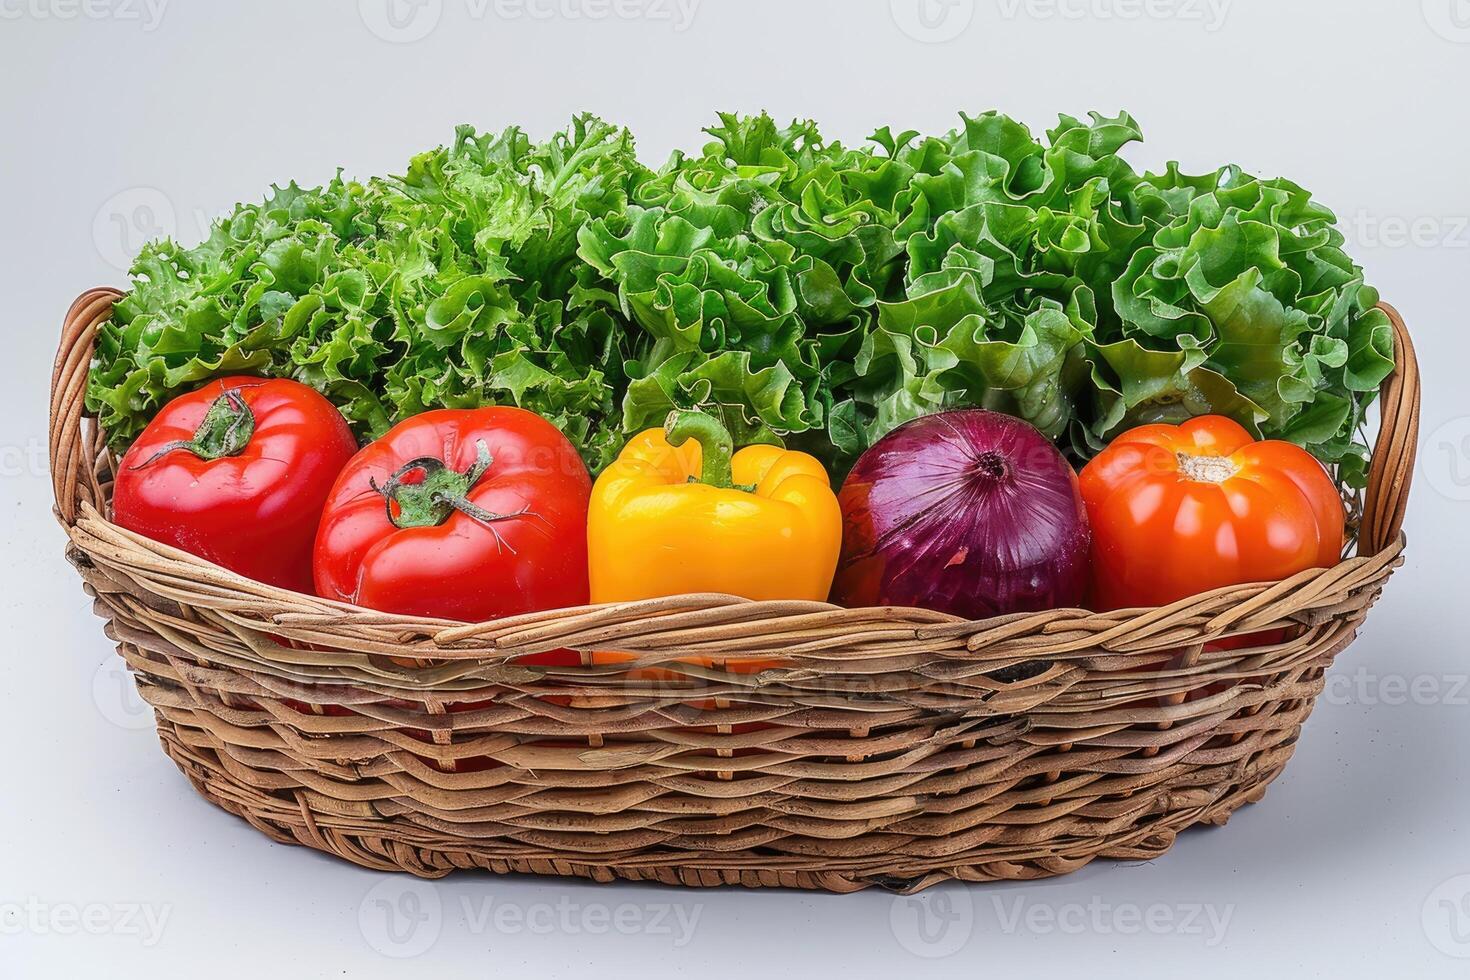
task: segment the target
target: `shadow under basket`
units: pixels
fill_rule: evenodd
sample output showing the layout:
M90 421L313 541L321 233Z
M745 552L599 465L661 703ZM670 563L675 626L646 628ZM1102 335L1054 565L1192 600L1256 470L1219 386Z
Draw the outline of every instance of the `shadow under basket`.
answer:
M81 295L66 317L53 377L49 440L57 515L70 537L68 552L156 719L163 748L203 796L280 842L307 845L370 868L437 877L458 869L699 885L778 886L848 892L875 886L911 892L945 880L1031 879L1072 872L1096 858L1155 859L1189 826L1224 823L1239 806L1258 800L1287 763L1333 659L1347 646L1403 554L1401 528L1417 444L1419 381L1412 343L1392 308L1398 367L1381 391L1381 422L1366 492L1349 500L1357 552L1333 569L1308 571L1283 582L1224 588L1161 608L1095 614L1075 608L973 621L917 609L845 609L813 602L756 602L709 594L545 612L472 626L379 613L267 587L109 523L113 458L82 406L95 335L120 293L100 288ZM593 665L585 652L612 648L638 655L634 663ZM1256 645L1222 651L1215 641L1242 635ZM546 667L535 654L582 651ZM767 660L766 669L739 671L739 659Z

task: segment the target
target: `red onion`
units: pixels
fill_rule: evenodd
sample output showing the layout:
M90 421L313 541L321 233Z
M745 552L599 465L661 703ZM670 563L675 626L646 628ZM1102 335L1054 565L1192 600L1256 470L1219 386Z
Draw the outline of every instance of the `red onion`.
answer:
M1051 442L1027 422L979 408L917 418L888 434L861 456L839 493L844 517L844 546L833 592L834 601L847 606L917 606L977 619L1001 614L1079 605L1085 594L1090 534L1075 472Z

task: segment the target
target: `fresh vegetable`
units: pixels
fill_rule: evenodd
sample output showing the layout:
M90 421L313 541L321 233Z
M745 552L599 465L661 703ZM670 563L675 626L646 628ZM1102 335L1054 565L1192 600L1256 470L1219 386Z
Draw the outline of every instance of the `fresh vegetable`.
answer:
M591 480L575 449L550 423L529 412L507 406L469 410L441 410L424 413L402 423L352 458L331 490L315 545L315 582L320 596L393 613L474 622L588 602L586 516Z
M1357 433L1376 388L1392 368L1391 328L1328 211L1291 181L1258 179L1232 166L1194 177L1175 168L1139 175L1121 154L1142 136L1131 116L1065 117L1041 138L1002 114L985 113L938 137L881 129L861 148L826 140L809 121L779 128L768 116L721 116L702 152L675 155L657 172L638 163L629 133L585 115L541 145L513 128L493 137L462 127L452 145L415 157L400 178L279 189L263 204L241 206L194 249L155 242L136 261L131 289L100 333L87 402L120 450L170 396L213 376L245 370L301 380L326 393L365 437L428 408L515 404L546 415L600 472L628 437L679 409L701 409L720 418L739 442L779 442L817 455L839 475L888 431L923 414L961 407L989 407L1032 422L1080 463L1129 427L1211 413L1230 416L1251 432L1305 446L1350 486L1363 486L1367 453Z
M864 454L845 481L839 494L844 520L842 559L833 593L835 602L849 606L920 606L973 619L1002 614L1080 605L1087 585L1088 523L1073 469L1046 437L1026 422L985 410L961 410L924 417L901 426Z
M780 437L829 458L838 470L893 427L919 415L960 406L990 407L1027 419L1084 460L1130 424L1214 411L1312 447L1358 482L1366 452L1354 439L1362 408L1391 367L1389 323L1341 247L1333 216L1292 183L1257 180L1232 167L1199 177L1136 174L1118 153L1142 134L1129 116L1063 119L1043 142L1005 116L985 114L938 139L879 130L871 153L824 142L809 122L780 131L766 118L724 117L706 151L635 187L626 218L610 215L583 227L581 256L617 283L623 306L657 341L631 371L624 418L635 425L672 407L718 406L741 438Z
M217 380L169 402L135 440L118 465L113 495L114 521L121 526L206 559L252 579L299 592L312 593L312 546L326 498L339 472L358 447L342 415L316 391L292 381L233 377Z
M337 178L321 188L277 187L263 203L239 206L192 249L165 240L147 245L133 267L133 285L100 333L88 401L115 446L125 446L169 394L223 372L246 370L303 381L326 394L368 440L426 409L516 405L551 419L600 469L623 444L618 403L630 338L600 277L576 257L576 230L591 217L624 212L627 184L639 167L628 132L589 117L578 117L567 130L536 146L515 126L497 135L460 127L452 144L414 157L401 177L372 179L364 184Z
M1145 425L1121 435L1082 471L1080 484L1093 532L1093 600L1099 610L1164 605L1195 594L1230 585L1280 580L1306 569L1331 567L1339 561L1344 544L1344 509L1336 486L1322 465L1302 448L1280 441L1256 441L1243 427L1228 419L1216 416L1192 419L1180 425Z
M651 429L635 437L599 478L593 490L587 529L592 601L615 602L701 592L725 593L752 599L826 600L838 557L841 515L827 475L814 457L768 445L747 446L734 453L730 434L714 417L684 410L671 414L663 429Z

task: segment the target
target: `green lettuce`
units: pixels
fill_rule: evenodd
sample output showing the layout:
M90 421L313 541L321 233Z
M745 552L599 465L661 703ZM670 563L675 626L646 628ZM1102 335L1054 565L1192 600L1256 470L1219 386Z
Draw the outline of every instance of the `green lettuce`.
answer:
M1172 165L1164 175L1147 175L1138 190L1146 209L1163 222L1111 286L1121 340L1183 356L1162 383L1180 396L1174 415L1197 414L1202 405L1238 417L1249 413L1263 435L1295 441L1341 469L1348 483L1361 484L1368 452L1357 436L1374 393L1393 368L1392 330L1375 291L1364 283L1362 270L1347 257L1333 213L1289 180L1259 180L1231 166L1204 177L1185 177ZM1125 400L1123 418L1132 422L1144 406L1168 415L1169 398ZM1219 392L1210 396L1193 376L1203 369Z
M415 157L402 177L358 183L338 178L320 189L279 188L262 204L241 206L215 226L207 242L188 250L166 240L147 246L133 268L133 286L99 337L88 402L116 447L126 446L168 398L216 374L244 372L294 378L318 389L335 402L364 439L382 434L392 423L430 408L512 404L538 412L563 429L595 468L611 460L623 443L619 400L632 339L603 283L576 255L576 234L584 222L626 209L629 183L641 172L629 133L586 115L546 143L535 145L516 127L491 136L462 126L453 144Z
M639 163L630 133L587 115L541 144L514 127L493 135L462 127L452 144L412 158L402 177L276 188L264 203L239 206L193 249L165 241L146 246L132 270L132 286L101 333L87 399L115 447L125 447L168 398L218 374L242 372L297 378L331 397L365 439L424 409L512 403L543 414L570 436L595 472L611 460L625 439L680 407L717 412L741 441L784 443L819 454L838 476L890 429L924 413L983 405L1031 421L1080 463L1129 425L1212 412L1230 415L1255 432L1305 445L1352 487L1363 483L1367 451L1359 434L1376 389L1392 368L1392 330L1328 210L1288 180L1261 180L1231 166L1203 175L1137 173L1121 154L1143 136L1130 115L1067 117L1041 136L993 111L969 118L941 137L881 129L862 147L826 140L811 121L780 126L767 116L721 115L699 153L676 153L656 171Z

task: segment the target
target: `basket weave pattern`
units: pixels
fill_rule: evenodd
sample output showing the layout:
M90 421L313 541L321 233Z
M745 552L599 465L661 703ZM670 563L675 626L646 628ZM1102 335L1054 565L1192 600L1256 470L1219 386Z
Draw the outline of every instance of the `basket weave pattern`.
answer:
M475 625L392 616L274 589L119 528L108 521L113 459L82 406L94 335L119 293L103 288L82 295L67 314L53 378L50 446L57 515L70 537L69 554L155 716L164 749L203 796L280 842L308 845L368 867L437 877L459 868L671 883L913 891L944 880L1028 879L1071 872L1095 858L1151 859L1168 849L1183 828L1222 823L1241 805L1258 800L1288 760L1333 658L1347 646L1403 554L1401 529L1417 441L1419 384L1412 343L1393 309L1399 367L1382 390L1382 420L1366 494L1354 503L1358 552L1333 569L1308 571L1282 583L1222 588L1163 608L1105 613L1059 610L973 622L919 609L844 609L812 602L754 602L710 594L546 612ZM582 667L530 666L520 659L560 648L584 652ZM720 669L726 658L778 658L782 665L745 675ZM1275 631L1249 648L1218 650L1212 640ZM636 663L591 665L590 650L634 652Z

